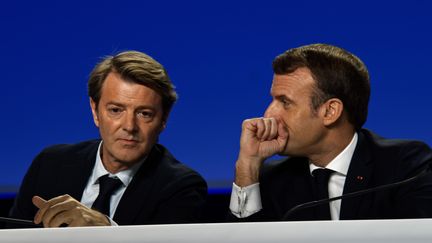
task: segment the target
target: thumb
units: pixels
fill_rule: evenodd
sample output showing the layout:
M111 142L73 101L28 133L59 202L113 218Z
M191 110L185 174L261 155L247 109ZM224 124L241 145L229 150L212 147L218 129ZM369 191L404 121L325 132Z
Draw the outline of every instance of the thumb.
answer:
M44 199L38 196L33 196L32 201L32 202L36 207L40 209L41 208L45 205L47 201Z
M278 137L277 139L279 144L282 148L286 148L285 147L288 141L289 135L288 131L285 125L281 122L279 122L278 127Z

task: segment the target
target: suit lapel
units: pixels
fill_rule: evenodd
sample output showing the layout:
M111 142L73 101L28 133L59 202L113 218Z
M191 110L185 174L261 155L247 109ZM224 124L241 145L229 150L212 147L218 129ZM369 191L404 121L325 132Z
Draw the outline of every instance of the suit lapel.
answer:
M343 193L344 194L361 190L366 189L370 181L373 167L371 161L371 156L366 139L361 130L358 134L358 142L350 164L349 168L345 182ZM340 214L340 219L355 219L358 214L364 197L358 197L350 198L342 200Z
M273 214L284 220L314 220L314 209L303 209L297 210L287 215L290 210L299 205L314 200L313 193L313 186L309 168L309 163L308 159L301 157L292 157L294 158L289 158L280 163L275 161L272 166L279 163L276 168L272 168L273 171L278 171L278 173L274 173L266 180L270 181L266 187L263 179L260 187L264 186L262 191L263 205L264 210L269 208L273 208L274 212L269 211L267 213L269 218L273 218ZM268 203L269 207L263 204Z
M152 210L151 203L153 203L155 199L150 194L153 189L153 185L155 181L156 172L156 168L163 158L163 154L156 145L155 145L147 158L139 169L124 193L118 205L113 219L120 225L129 225L134 223L137 217L143 214L143 210L151 212Z
M80 201L85 187L92 172L95 163L98 146L100 141L98 141L81 151L79 151L75 154L69 155L69 157L64 159L66 162L62 164L62 173L59 174L58 181L57 185L61 185L62 194L67 193L74 198Z
M314 195L315 193L315 189L313 179L310 173L309 160L303 158L301 163L302 167L301 168L301 173L297 177L294 183L295 187L294 194L297 200L293 207L302 204L316 200ZM306 208L300 210L292 216L292 220L313 220L316 218L316 214L315 209L310 209Z

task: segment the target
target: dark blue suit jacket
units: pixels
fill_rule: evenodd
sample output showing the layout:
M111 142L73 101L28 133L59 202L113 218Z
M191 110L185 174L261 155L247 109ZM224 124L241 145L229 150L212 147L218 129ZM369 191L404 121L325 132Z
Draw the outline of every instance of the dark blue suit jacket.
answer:
M161 145L155 145L125 191L118 205L113 219L120 225L155 224L168 223L185 223L197 221L207 193L207 184L199 174L179 162ZM70 194L74 199L80 200L95 163L96 154L100 140L94 140L72 145L58 145L45 149L35 158L25 177L10 213L10 217L32 220L38 208L32 204L31 199L35 194L48 199L64 194Z
M432 162L432 151L426 144L417 141L395 140L384 139L367 130L363 129L358 132L358 142L350 164L344 187L343 193L353 192L403 180L419 173L426 169ZM283 160L266 163L263 167L260 177L260 187L263 207L263 211L243 220L248 221L275 221L282 220L285 213L290 209L297 205L314 200L312 180L310 173L308 160L304 158L289 158ZM393 189L372 193L362 196L342 200L340 215L340 220L357 219L385 219L408 218L419 218L432 217L432 172L412 183ZM316 220L315 208L307 208L296 212L288 220Z

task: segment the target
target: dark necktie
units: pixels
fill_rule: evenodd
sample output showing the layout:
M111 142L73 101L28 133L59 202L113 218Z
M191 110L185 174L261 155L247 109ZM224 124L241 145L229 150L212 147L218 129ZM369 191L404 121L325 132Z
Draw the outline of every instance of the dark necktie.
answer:
M122 184L121 180L117 178L113 178L108 176L109 175L104 175L99 178L99 194L92 206L92 209L94 209L104 214L109 216L110 214L110 199L113 192L117 190Z
M333 171L329 169L315 169L312 173L313 175L316 187L316 200L324 199L329 198L328 191L328 182L331 175L334 171ZM327 203L317 207L317 220L329 220L331 219L329 202Z

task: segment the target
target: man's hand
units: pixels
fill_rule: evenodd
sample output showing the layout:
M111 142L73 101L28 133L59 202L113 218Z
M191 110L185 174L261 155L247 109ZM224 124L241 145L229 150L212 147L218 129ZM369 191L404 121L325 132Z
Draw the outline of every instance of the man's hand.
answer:
M282 122L278 122L275 118L252 118L244 121L242 125L242 132L240 142L240 150L238 159L236 163L236 175L235 184L241 187L244 187L258 182L259 171L263 161L269 157L281 152L285 149L288 141L288 131Z
M109 219L103 214L95 210L93 210L83 205L78 201L68 195L63 195L47 200L35 195L32 199L33 204L39 209L34 218L34 222L37 224L43 223L43 227L58 227L65 224L71 227L82 226L107 226L111 225Z

